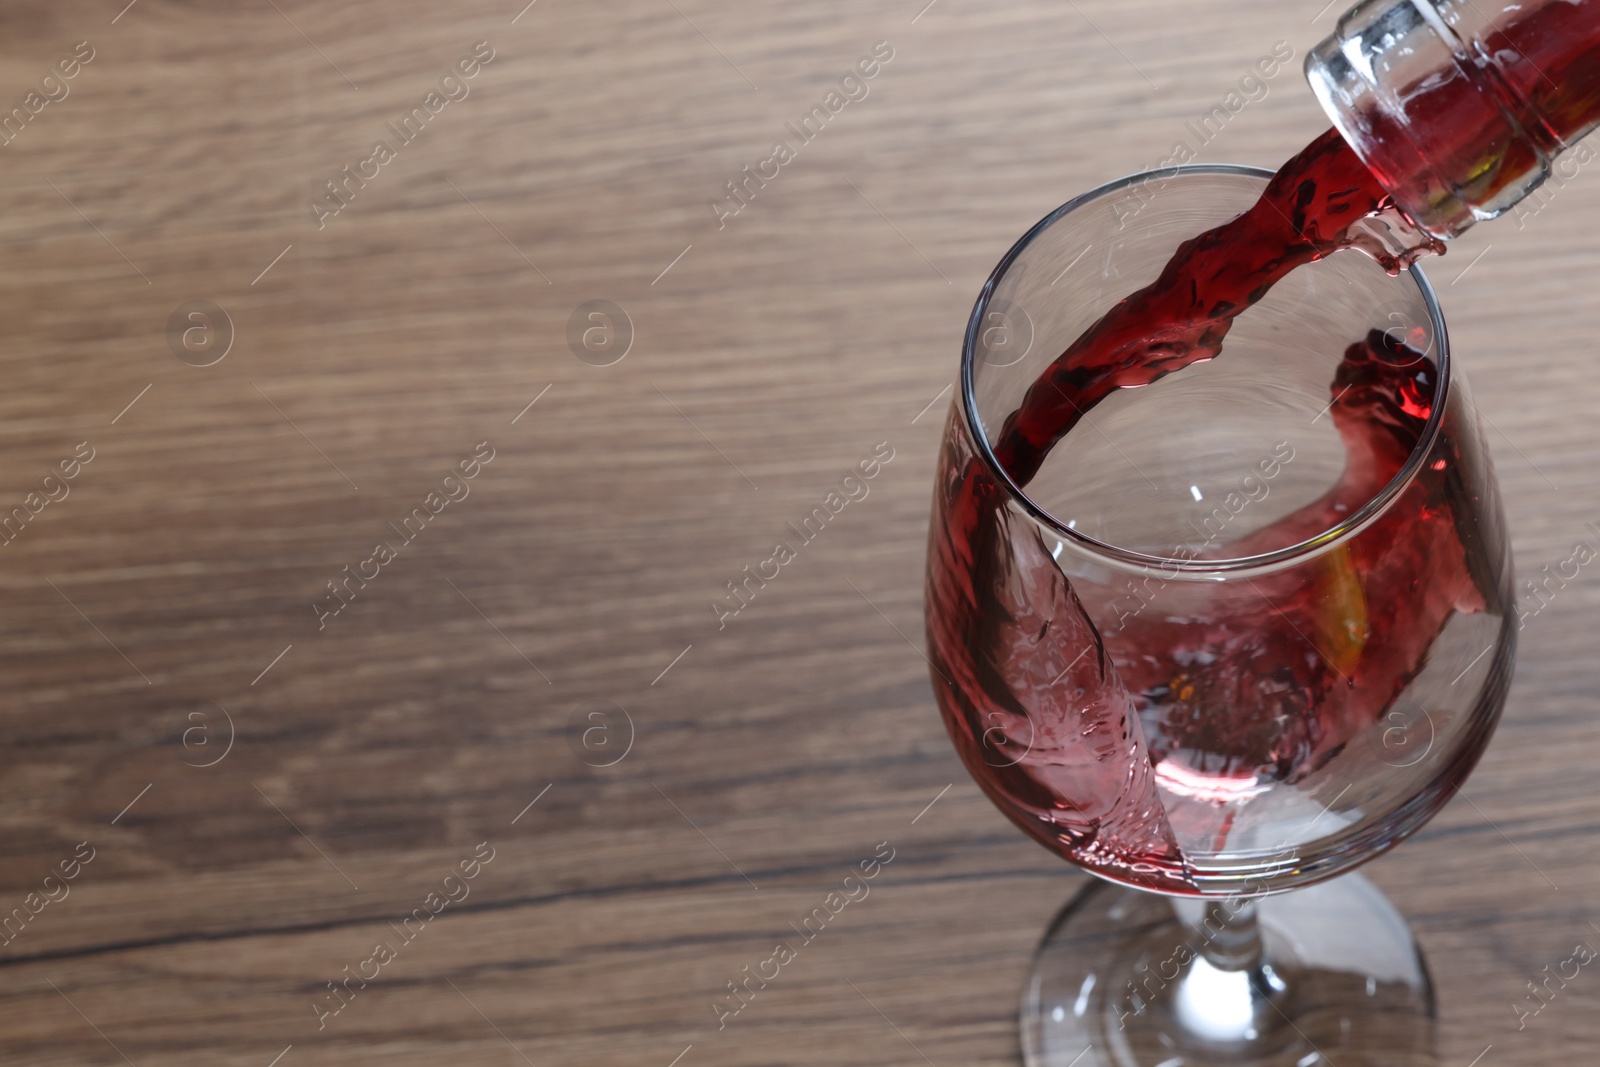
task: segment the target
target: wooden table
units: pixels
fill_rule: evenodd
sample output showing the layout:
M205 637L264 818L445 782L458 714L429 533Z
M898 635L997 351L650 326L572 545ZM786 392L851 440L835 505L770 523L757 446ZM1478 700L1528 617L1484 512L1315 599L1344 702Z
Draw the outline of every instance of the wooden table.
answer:
M981 281L1012 239L1057 203L1103 180L1155 164L1281 40L1296 54L1198 155L1274 166L1322 127L1298 61L1336 16L1313 0L710 4L707 0L372 2L14 0L3 15L0 106L30 111L0 150L4 363L0 506L26 508L0 560L5 693L0 910L38 905L0 948L0 1063L73 1065L808 1064L1014 1064L1014 996L1038 932L1082 878L1006 824L959 768L935 712L920 647L922 558L934 456L965 317ZM1587 571L1527 626L1506 722L1467 792L1411 843L1367 869L1413 919L1439 981L1446 1065L1519 1065L1592 1060L1600 976L1585 971L1518 1033L1523 984L1599 936L1594 630L1600 583ZM1598 179L1583 172L1534 216L1482 226L1432 269L1487 417L1524 573L1566 558L1599 520ZM721 629L712 602L881 441L895 456L860 500ZM710 1004L883 841L895 856L872 885L721 1031ZM809 142L789 132L882 42L873 75ZM749 182L780 140L800 146L769 181ZM74 479L45 481L82 444ZM340 1001L329 984L378 969Z

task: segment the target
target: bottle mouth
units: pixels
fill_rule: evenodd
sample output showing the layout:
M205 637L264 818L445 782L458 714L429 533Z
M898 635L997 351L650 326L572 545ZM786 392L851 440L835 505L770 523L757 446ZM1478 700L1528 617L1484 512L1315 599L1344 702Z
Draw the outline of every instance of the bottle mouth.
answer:
M1434 0L1366 0L1343 15L1334 33L1308 52L1303 69L1313 93L1341 136L1388 192L1399 210L1428 236L1441 241L1452 239L1476 223L1509 210L1548 177L1551 154L1561 146L1538 137L1538 128L1514 105L1515 92L1503 83L1493 62L1488 62L1457 34ZM1427 118L1427 98L1447 93L1457 110L1468 107L1477 128L1472 138L1477 145L1517 144L1530 150L1520 171L1503 159L1493 167L1482 167L1482 152L1462 153L1436 121Z
M1385 487L1335 525L1298 542L1260 554L1227 558L1200 558L1149 553L1122 547L1081 532L1033 499L997 460L978 407L975 370L980 357L982 328L999 285L1019 258L1044 232L1071 213L1135 185L1205 174L1270 180L1274 172L1259 167L1225 164L1186 164L1126 176L1097 187L1063 204L1036 223L1007 251L984 284L970 317L964 340L961 367L961 411L963 424L978 457L1011 501L1078 554L1113 569L1142 575L1158 569L1166 579L1209 581L1254 577L1288 569L1346 542L1379 519L1412 482L1434 448L1442 426L1453 377L1448 332L1435 292L1423 271L1414 265L1404 270L1421 296L1432 326L1434 345L1430 353L1438 363L1430 415L1403 465Z
M1415 142L1401 102L1386 94L1373 67L1373 57L1365 54L1346 37L1336 33L1308 52L1303 70L1311 91L1340 136L1390 195L1398 212L1414 227L1436 241L1450 240L1478 221L1478 215ZM1389 135L1381 138L1372 129L1373 117L1386 116ZM1400 4L1394 10L1412 13L1419 25L1429 28L1410 4ZM1421 201L1412 195L1423 189Z

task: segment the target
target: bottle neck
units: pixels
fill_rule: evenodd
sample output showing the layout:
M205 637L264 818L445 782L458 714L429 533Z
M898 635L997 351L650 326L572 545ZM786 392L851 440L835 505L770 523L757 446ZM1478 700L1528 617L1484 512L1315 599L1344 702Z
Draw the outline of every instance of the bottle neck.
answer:
M1312 89L1342 135L1417 227L1433 238L1448 240L1479 221L1505 213L1547 179L1556 158L1600 123L1600 0L1364 0L1342 17L1334 34L1311 51L1305 67Z

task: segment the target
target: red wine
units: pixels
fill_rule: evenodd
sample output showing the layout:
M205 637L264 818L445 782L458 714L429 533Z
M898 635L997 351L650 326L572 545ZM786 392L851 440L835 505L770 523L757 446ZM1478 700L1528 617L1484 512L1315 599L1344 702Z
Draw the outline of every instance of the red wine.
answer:
M1334 129L1330 129L1277 172L1257 203L1240 216L1181 245L1156 281L1121 301L1060 356L1028 390L1018 410L1004 423L994 447L996 458L1019 486L1029 482L1054 444L1071 431L1083 413L1117 389L1150 384L1176 370L1216 356L1234 320L1290 271L1358 241L1357 224L1391 205L1390 197Z
M1003 488L975 457L953 415L936 502L930 551L929 634L940 705L964 762L993 801L1035 837L1080 864L1125 882L1178 893L1198 891L1194 854L1222 851L1239 800L1313 773L1379 720L1426 663L1430 649L1453 613L1480 613L1501 582L1493 571L1497 555L1468 504L1480 459L1460 451L1467 436L1446 416L1430 463L1371 527L1304 567L1219 586L1201 614L1142 613L1112 634L1092 621L1115 616L1105 603L1084 604L1032 530L1012 529ZM1024 486L1084 413L1117 389L1142 385L1219 354L1232 322L1291 270L1360 241L1358 223L1391 205L1381 186L1331 129L1278 172L1250 211L1182 245L1155 282L1121 301L1048 367L999 431L992 451L1014 482ZM1349 346L1330 386L1330 412L1347 452L1343 477L1319 499L1225 550L1233 558L1315 537L1379 495L1409 460L1432 413L1439 368L1431 357L1377 331Z

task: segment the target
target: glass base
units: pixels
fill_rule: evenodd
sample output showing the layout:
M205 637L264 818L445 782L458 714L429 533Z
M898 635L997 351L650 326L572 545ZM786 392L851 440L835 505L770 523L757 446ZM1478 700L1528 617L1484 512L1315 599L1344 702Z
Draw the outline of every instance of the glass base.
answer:
M1070 901L1048 929L1037 951L1021 1005L1022 1046L1029 1067L1434 1067L1436 1015L1433 988L1423 957L1402 916L1370 882L1356 873L1250 903L1168 898L1095 881ZM1258 928L1247 922L1254 906ZM1229 922L1229 907L1241 917Z

